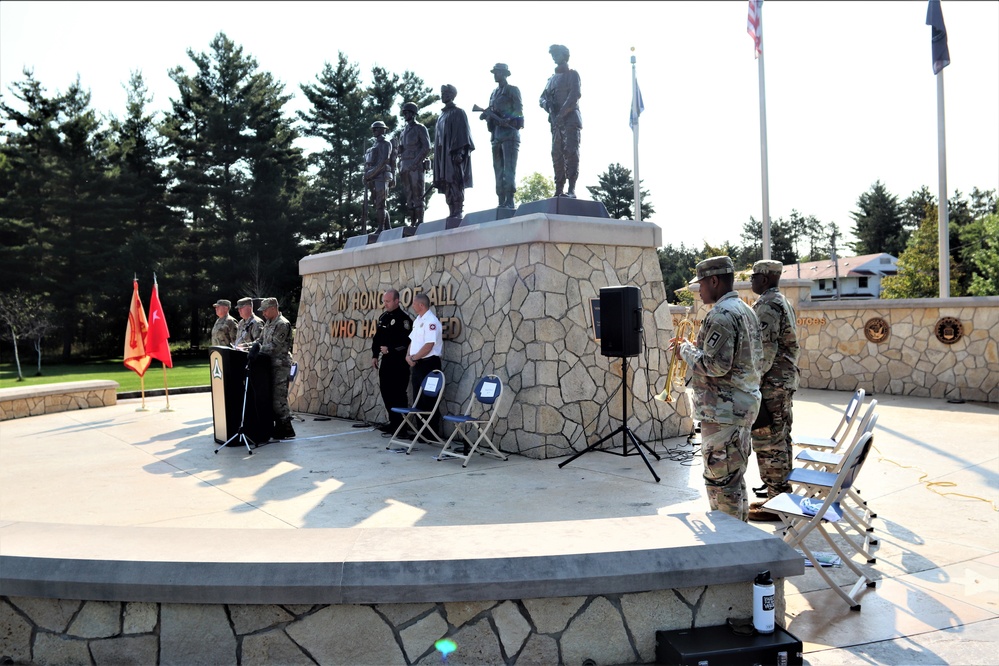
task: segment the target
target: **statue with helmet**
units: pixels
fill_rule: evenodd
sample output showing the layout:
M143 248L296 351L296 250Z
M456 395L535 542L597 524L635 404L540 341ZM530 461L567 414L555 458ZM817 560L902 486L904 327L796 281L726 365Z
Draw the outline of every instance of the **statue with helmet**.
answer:
M399 176L404 194L408 218L412 227L416 227L423 223L424 219L426 188L426 173L430 167L429 157L431 148L428 129L416 120L419 109L415 103L407 102L401 106L401 112L406 124L401 132L396 135L392 142L398 155Z
M391 226L386 206L389 190L394 184L394 152L392 143L387 140L385 136L388 128L383 121L375 121L371 126L371 131L375 140L373 145L365 153L364 183L366 188L366 193L370 192L371 202L374 209L377 224L375 233L388 230ZM365 205L364 219L367 225L367 210Z

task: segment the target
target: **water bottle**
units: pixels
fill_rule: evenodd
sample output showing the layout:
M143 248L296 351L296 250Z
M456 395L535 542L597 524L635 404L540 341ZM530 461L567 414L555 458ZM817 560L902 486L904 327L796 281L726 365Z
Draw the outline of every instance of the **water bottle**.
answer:
M775 587L770 576L770 570L759 572L754 581L753 590L753 626L759 634L768 634L773 633L775 626Z

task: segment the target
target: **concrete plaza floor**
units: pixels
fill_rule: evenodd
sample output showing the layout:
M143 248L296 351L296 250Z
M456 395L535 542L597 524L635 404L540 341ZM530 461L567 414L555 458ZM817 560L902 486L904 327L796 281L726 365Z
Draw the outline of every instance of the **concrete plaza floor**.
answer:
M208 394L171 395L168 413L162 396L145 400L149 411L136 411L140 400L122 400L115 406L0 422L0 552L3 526L15 522L121 526L295 529L325 527L453 526L635 516L706 510L699 456L683 437L652 444L663 459L652 464L663 481L656 484L640 457L588 453L560 470L561 459L540 461L513 455L507 462L478 456L463 470L457 460L434 461L437 450L419 444L410 456L385 450L388 441L367 425L299 413L296 419L297 440L262 445L249 456L245 448L231 447L214 453L211 404ZM995 405L957 404L922 398L875 396L879 402L874 448L857 483L876 512L877 562L867 568L879 584L862 594L862 611L852 613L812 570L788 580L786 629L804 641L806 662L812 666L839 664L995 664L999 650L999 414ZM829 435L850 395L843 392L804 390L795 395L795 431ZM747 482L760 485L753 461ZM775 531L773 523L757 523L760 530ZM846 584L848 569L836 570Z

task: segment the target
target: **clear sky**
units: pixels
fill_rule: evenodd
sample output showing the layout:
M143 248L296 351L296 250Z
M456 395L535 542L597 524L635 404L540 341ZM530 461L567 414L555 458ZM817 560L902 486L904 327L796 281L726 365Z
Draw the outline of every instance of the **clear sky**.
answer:
M152 109L166 110L177 89L166 73L173 67L194 68L185 51L206 52L215 33L224 32L295 95L288 110L305 107L299 84L313 82L327 61L335 64L339 50L359 65L366 84L374 64L396 73L411 70L436 89L445 82L458 87L457 104L468 111L477 149L473 154L474 188L466 192L466 212L496 206L488 133L470 107L486 104L494 84L490 70L496 62L507 62L526 105L517 180L535 171L552 176L549 128L537 100L554 67L547 48L555 42L570 47L570 65L581 75L583 128L578 194L588 198L587 189L612 162L634 169L630 115L632 46L646 109L640 121L640 176L657 211L651 219L663 228L663 244L737 243L748 217L762 218L758 67L747 30L747 2L92 2L30 2L0 1L0 81L5 100L27 66L50 93L64 90L78 77L92 93L92 107L105 114L125 115L125 84L132 70L141 70L154 97ZM937 194L937 109L925 1L867 2L770 0L763 8L771 218L787 217L793 208L850 231L857 197L879 179L901 200L924 184ZM952 63L945 71L948 191L999 188L999 2L942 0ZM426 219L446 216L444 197L435 193Z

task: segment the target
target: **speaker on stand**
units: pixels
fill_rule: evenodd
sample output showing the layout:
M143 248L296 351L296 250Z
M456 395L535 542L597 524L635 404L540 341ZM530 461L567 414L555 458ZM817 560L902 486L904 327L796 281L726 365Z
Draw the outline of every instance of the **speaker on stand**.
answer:
M642 320L641 293L639 287L629 286L601 287L599 301L600 314L599 321L601 354L605 356L626 358L640 355L643 327ZM627 423L628 418L627 361L622 359L622 425L611 433L595 442L557 466L561 468L589 451L598 450L621 456L640 455L657 483L660 479L646 456L646 450L660 461L660 456L632 432ZM622 434L622 452L597 448L603 443L610 440L618 433ZM629 440L634 447L634 452L629 452Z

